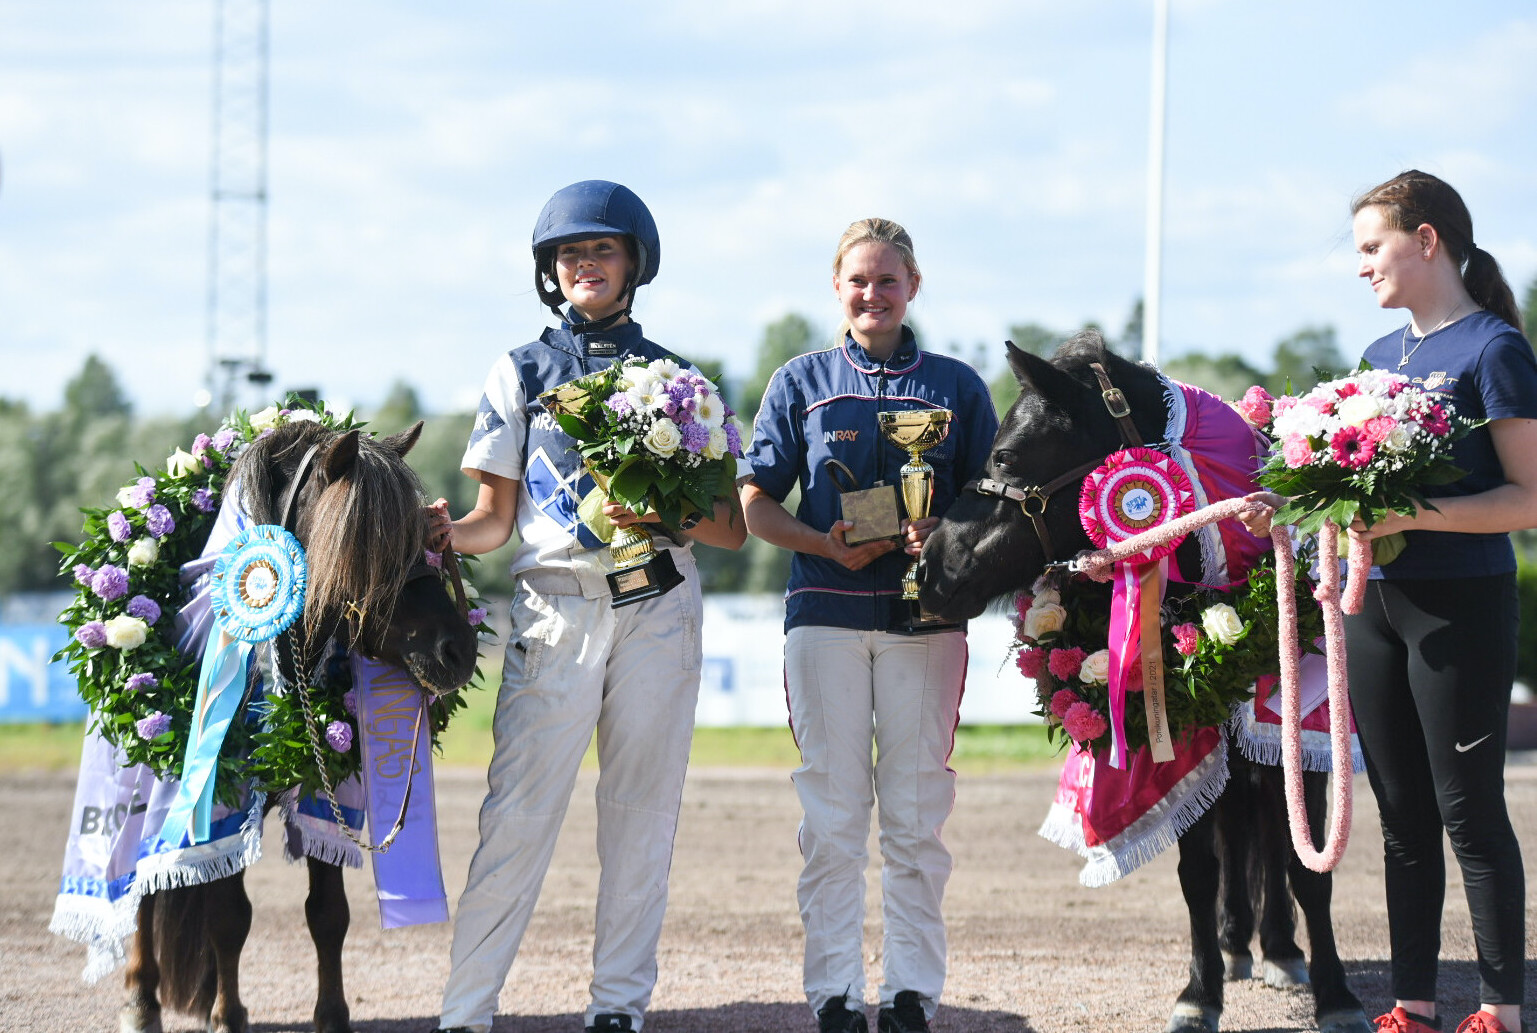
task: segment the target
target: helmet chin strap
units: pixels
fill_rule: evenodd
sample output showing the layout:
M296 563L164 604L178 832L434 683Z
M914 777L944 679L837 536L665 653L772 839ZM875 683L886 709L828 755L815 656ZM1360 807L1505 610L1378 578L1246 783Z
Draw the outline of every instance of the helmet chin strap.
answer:
M639 275L633 269L627 278L624 288L625 305L622 309L597 320L574 322L570 324L570 332L574 335L600 333L609 329L630 316L633 305L634 295L638 285L635 282ZM576 312L574 304L571 311Z

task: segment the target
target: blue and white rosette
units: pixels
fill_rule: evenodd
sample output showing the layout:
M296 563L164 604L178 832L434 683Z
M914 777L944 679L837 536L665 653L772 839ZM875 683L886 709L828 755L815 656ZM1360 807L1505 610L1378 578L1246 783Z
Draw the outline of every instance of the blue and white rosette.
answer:
M180 790L167 815L160 838L169 844L180 844L184 834L191 845L208 840L217 760L228 728L243 701L250 657L254 644L270 640L282 633L303 613L306 584L306 566L303 548L294 536L279 525L250 526L235 536L219 557L211 576L211 603L214 625L204 650L187 747L182 766Z

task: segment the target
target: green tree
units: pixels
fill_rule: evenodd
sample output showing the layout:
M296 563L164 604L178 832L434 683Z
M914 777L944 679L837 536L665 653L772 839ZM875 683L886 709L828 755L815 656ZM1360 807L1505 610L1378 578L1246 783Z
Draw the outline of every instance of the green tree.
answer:
M1530 341L1537 333L1537 276L1527 286L1522 303L1521 310L1524 331Z
M387 434L406 429L422 417L422 410L416 390L405 381L397 379L392 385L383 403L368 420L374 429Z
M745 426L749 426L761 403L763 394L774 372L795 356L808 352L815 346L818 334L808 319L796 313L789 313L765 327L759 346L754 371L740 389L740 404L733 404Z
M87 359L81 371L67 383L64 392L64 412L79 423L97 417L130 417L132 408L118 383L115 375L109 366L93 353Z
M1348 371L1348 364L1339 350L1335 328L1330 325L1304 327L1277 343L1273 355L1273 372L1264 382L1270 393L1277 396L1305 392L1323 380L1338 376Z

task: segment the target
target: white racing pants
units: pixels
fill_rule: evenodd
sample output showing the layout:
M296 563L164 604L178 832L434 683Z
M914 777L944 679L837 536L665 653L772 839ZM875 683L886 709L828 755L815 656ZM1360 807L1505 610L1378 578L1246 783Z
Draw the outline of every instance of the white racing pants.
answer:
M488 771L489 793L479 814L480 839L455 916L450 975L445 989L440 1025L488 1032L503 987L537 900L586 748L596 728L600 772L597 785L597 849L601 868L587 1025L602 1012L628 1014L639 1031L657 976L656 951L667 899L667 882L695 713L701 667L699 582L691 557L680 549L673 554L687 581L663 596L614 609L608 597L585 598L570 574L543 569L521 578L512 607L512 626L494 721L494 754Z
M804 813L799 839L804 865L797 890L806 937L803 989L814 1012L832 998L847 996L850 1009L863 1007L865 983L862 950L870 812L878 800L882 860L883 976L878 1003L889 1008L898 991L916 990L931 1018L941 997L946 971L946 938L940 903L952 865L940 831L954 804L954 773L948 766L966 667L966 640L961 631L916 636L815 626L791 629L786 639L786 681L792 726L803 762L793 775Z

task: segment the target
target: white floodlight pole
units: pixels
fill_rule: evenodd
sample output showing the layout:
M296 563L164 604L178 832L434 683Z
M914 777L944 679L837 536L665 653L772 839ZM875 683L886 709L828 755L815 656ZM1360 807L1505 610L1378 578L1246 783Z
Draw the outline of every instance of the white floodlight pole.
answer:
M1161 279L1165 117L1167 70L1168 0L1154 0L1154 20L1152 48L1146 210L1146 227L1142 343L1142 361L1156 364L1159 359L1161 304Z

